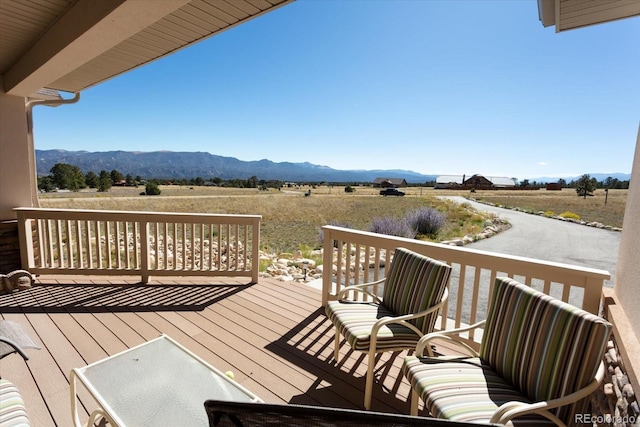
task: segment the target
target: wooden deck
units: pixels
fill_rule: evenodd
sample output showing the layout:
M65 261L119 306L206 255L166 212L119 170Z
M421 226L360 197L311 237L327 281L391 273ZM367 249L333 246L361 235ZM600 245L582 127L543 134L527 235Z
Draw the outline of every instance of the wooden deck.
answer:
M72 368L83 366L147 341L164 332L222 371L232 370L238 382L269 403L291 403L362 409L366 359L364 354L353 351L343 343L339 364L333 362L333 328L321 307L321 291L303 284L261 278L258 284L247 284L247 278L163 278L144 286L132 278L40 276L34 288L0 296L0 316L20 323L34 340L42 346L42 350L26 350L31 359L25 363L18 355L5 356L0 365L0 376L14 382L21 391L34 426L67 426L71 424L69 389L69 374ZM390 355L385 353L377 361L372 410L409 414L408 384L401 374L401 356L388 363ZM80 395L84 411L91 411L95 405L86 392Z

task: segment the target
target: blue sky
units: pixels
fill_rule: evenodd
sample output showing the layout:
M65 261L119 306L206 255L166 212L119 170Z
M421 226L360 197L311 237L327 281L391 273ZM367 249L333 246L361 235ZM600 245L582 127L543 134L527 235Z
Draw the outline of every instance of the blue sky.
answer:
M84 91L80 103L53 108L39 107L34 110L35 149L158 151L202 151L248 161L266 159L278 162L308 162L338 169L405 169L427 174L478 174L524 178L573 176L588 173L630 173L640 117L640 17L556 34L554 28L543 28L537 17L536 0L469 1L371 0L300 0L162 59Z

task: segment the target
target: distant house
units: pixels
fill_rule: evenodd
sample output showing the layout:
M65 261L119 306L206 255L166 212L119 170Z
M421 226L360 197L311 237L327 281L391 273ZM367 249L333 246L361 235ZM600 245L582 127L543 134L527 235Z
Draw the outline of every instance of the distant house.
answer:
M478 189L507 189L516 187L516 183L514 179L505 177L487 177L476 174L468 178L464 175L444 175L437 177L434 189L459 189L463 190Z
M551 191L561 191L563 187L562 188L562 183L547 183L546 186L546 190Z
M434 187L436 189L461 189L464 181L464 175L442 175L437 177Z
M377 178L372 182L373 187L379 188L402 187L407 187L408 185L407 180L400 178Z

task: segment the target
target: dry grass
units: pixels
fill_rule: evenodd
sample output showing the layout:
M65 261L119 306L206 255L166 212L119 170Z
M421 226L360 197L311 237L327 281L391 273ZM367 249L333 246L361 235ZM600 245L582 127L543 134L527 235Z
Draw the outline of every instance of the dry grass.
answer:
M368 230L373 218L389 217L402 218L408 210L422 207L435 207L447 212L448 222L435 240L443 240L481 231L485 217L449 201L438 200L430 189L410 188L406 197L382 197L378 195L379 190L360 186L355 193L345 193L342 187L321 187L312 189L312 197L303 197L309 187L264 191L253 189L233 189L209 187L193 187L161 186L161 196L139 196L141 189L127 188L114 188L106 194L89 191L74 193L54 193L40 196L42 207L61 208L150 211L167 212L188 212L262 215L261 238L263 248L276 252L297 250L302 247L313 248L320 246L319 231L321 226L331 223L347 224L353 229Z
M560 191L548 191L544 190L534 191L479 191L471 195L479 201L484 201L508 207L517 207L534 212L541 211L545 212L550 211L557 215L566 212L572 212L578 215L583 220L589 222L594 221L616 227L622 227L628 190L609 190L605 206L605 190L597 190L593 197L582 198L577 195L574 189L564 189Z
M345 193L343 187L313 187L311 197L302 196L310 187L286 188L282 190L259 191L255 189L244 189L204 187L161 186L161 196L139 196L143 188L130 188L114 187L107 194L90 191L74 193L54 193L41 195L41 206L59 208L215 213L236 214L257 214L263 217L261 236L263 248L276 252L319 247L319 228L330 223L347 224L354 229L367 230L373 218L390 217L402 218L408 210L424 207L434 207L447 212L447 224L434 240L439 241L476 233L482 229L485 218L464 206L440 199L436 196L450 195L473 196L477 199L506 206L517 207L532 211L552 211L556 214L571 211L587 221L598 221L607 225L622 226L627 190L610 190L607 202L604 206L604 191L598 190L595 196L585 199L579 198L573 190L553 191L479 191L475 194L416 187L406 188L407 197L382 197L378 195L379 189L368 187L356 187L355 193Z

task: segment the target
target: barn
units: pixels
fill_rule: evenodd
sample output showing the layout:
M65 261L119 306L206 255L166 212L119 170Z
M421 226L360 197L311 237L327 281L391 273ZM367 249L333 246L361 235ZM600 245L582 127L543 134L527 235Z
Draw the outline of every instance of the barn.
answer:
M372 184L374 188L389 188L394 187L396 188L405 187L409 186L406 180L402 178L376 178Z
M516 188L516 182L513 178L501 177L488 177L476 174L468 178L464 175L446 175L438 176L434 188L437 189L459 189L463 190L480 189L501 189Z

